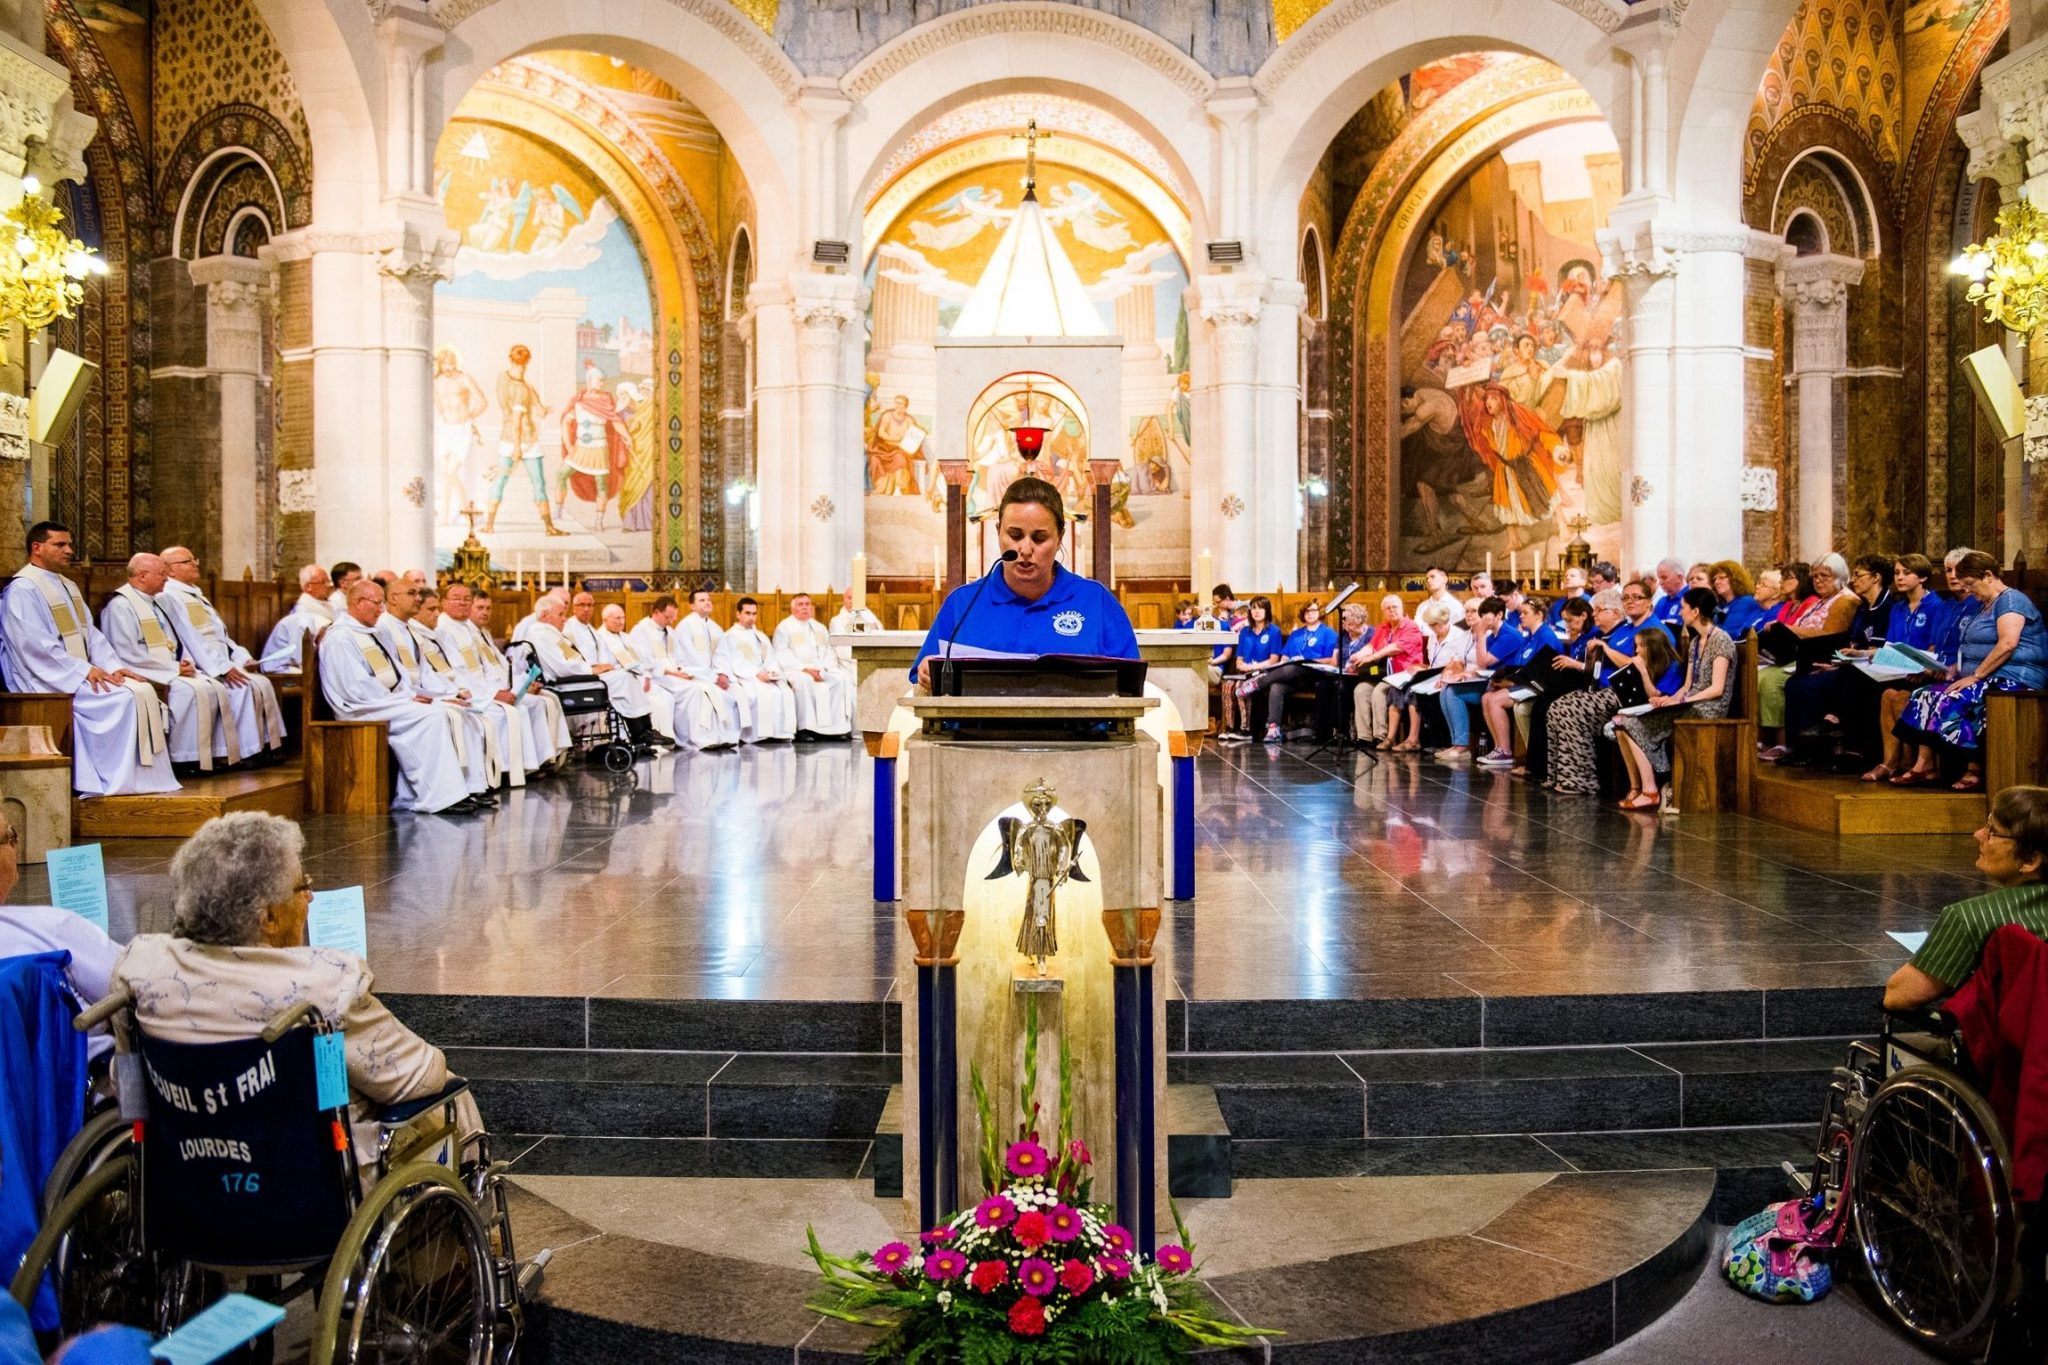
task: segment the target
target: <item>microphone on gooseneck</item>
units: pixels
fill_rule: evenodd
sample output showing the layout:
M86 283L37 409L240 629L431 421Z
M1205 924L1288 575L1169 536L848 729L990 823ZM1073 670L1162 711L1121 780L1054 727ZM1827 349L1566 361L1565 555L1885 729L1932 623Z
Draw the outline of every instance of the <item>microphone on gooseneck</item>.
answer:
M953 647L959 636L966 620L977 603L990 578L1005 564L1017 560L1020 556L1016 549L1006 549L997 559L990 569L979 578L974 592L959 618L955 621L952 633L948 638L942 662L950 662Z

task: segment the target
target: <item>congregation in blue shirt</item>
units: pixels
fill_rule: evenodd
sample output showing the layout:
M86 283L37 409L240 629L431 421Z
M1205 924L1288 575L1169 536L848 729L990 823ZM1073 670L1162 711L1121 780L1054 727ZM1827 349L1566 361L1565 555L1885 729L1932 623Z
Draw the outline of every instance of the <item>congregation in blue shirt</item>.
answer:
M1917 608L1900 599L1893 601L1882 637L1887 642L1935 652L1956 613L1956 605L1931 592L1923 596Z
M1754 597L1743 593L1721 606L1716 612L1716 621L1731 637L1739 640L1744 633L1752 629L1761 629L1773 614L1771 610L1758 604Z
M1304 626L1297 628L1288 635L1281 651L1283 657L1294 659L1319 660L1331 657L1336 652L1336 632L1326 624L1320 624L1312 628Z
M1651 614L1651 618L1675 631L1680 624L1680 608L1682 601L1682 593L1666 594L1660 590L1653 601Z
M1264 628L1255 631L1248 625L1239 631L1236 649L1236 658L1240 664L1262 663L1269 659L1281 657L1285 639L1278 625L1269 622Z
M914 681L923 659L940 652L950 638L962 646L1025 655L1065 654L1136 659L1140 657L1132 625L1113 593L1094 581L1056 565L1052 583L1037 601L1028 601L1010 590L1000 569L992 573L970 615L967 611L977 584L968 583L947 595L909 672Z
M1522 667L1546 645L1559 653L1564 653L1564 646L1558 634L1548 625L1540 626L1534 634L1525 636L1512 622L1505 622L1497 633L1488 641L1487 650L1496 660L1495 669Z
M1566 602L1570 600L1571 595L1567 594L1559 596L1551 602L1546 614L1546 623L1552 626L1559 625ZM1582 591L1576 595L1582 600L1591 600L1591 593Z

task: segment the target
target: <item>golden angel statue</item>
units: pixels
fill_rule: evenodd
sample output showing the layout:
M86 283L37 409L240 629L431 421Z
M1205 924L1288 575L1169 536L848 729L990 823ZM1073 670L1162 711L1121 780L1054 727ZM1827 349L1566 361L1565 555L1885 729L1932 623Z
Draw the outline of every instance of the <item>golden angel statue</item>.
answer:
M1024 800L1033 817L1029 822L1007 815L998 822L1002 850L997 866L988 876L989 881L1006 876L1028 877L1027 903L1016 946L1021 955L1034 959L1039 976L1044 976L1046 960L1058 951L1055 891L1068 880L1088 881L1078 862L1080 844L1086 828L1084 820L1070 818L1055 823L1046 818L1056 802L1056 792L1040 779L1024 792Z

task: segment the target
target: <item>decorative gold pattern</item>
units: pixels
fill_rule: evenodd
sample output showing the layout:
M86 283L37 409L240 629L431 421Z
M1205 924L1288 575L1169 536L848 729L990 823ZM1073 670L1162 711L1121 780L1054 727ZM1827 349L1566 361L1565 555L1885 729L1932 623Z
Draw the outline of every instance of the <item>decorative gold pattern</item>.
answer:
M1803 104L1831 104L1848 115L1873 146L1880 161L1896 175L1900 159L1905 96L1899 30L1887 0L1803 0L1766 66L1749 121L1746 142L1751 157L1761 150L1773 125Z
M299 163L311 167L311 147L308 126L292 74L255 5L239 0L161 0L152 17L154 145L162 154L179 146L190 129L219 106L234 103L254 105L282 123L295 142Z
M1331 0L1274 0L1273 13L1275 36L1278 41L1284 42L1331 2Z
M755 23L766 33L773 36L779 7L779 0L733 0L735 7Z

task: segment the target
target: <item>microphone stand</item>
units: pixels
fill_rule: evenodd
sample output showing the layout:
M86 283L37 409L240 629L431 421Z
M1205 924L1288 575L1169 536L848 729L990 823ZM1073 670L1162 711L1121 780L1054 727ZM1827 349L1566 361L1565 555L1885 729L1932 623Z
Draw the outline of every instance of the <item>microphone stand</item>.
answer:
M952 660L952 651L961 630L978 601L991 577L1006 564L1020 558L1016 549L1007 549L999 556L994 565L978 579L973 595L954 624L952 633L948 638L942 655L940 668L934 670L933 695L947 695L945 688L952 680L949 666Z

